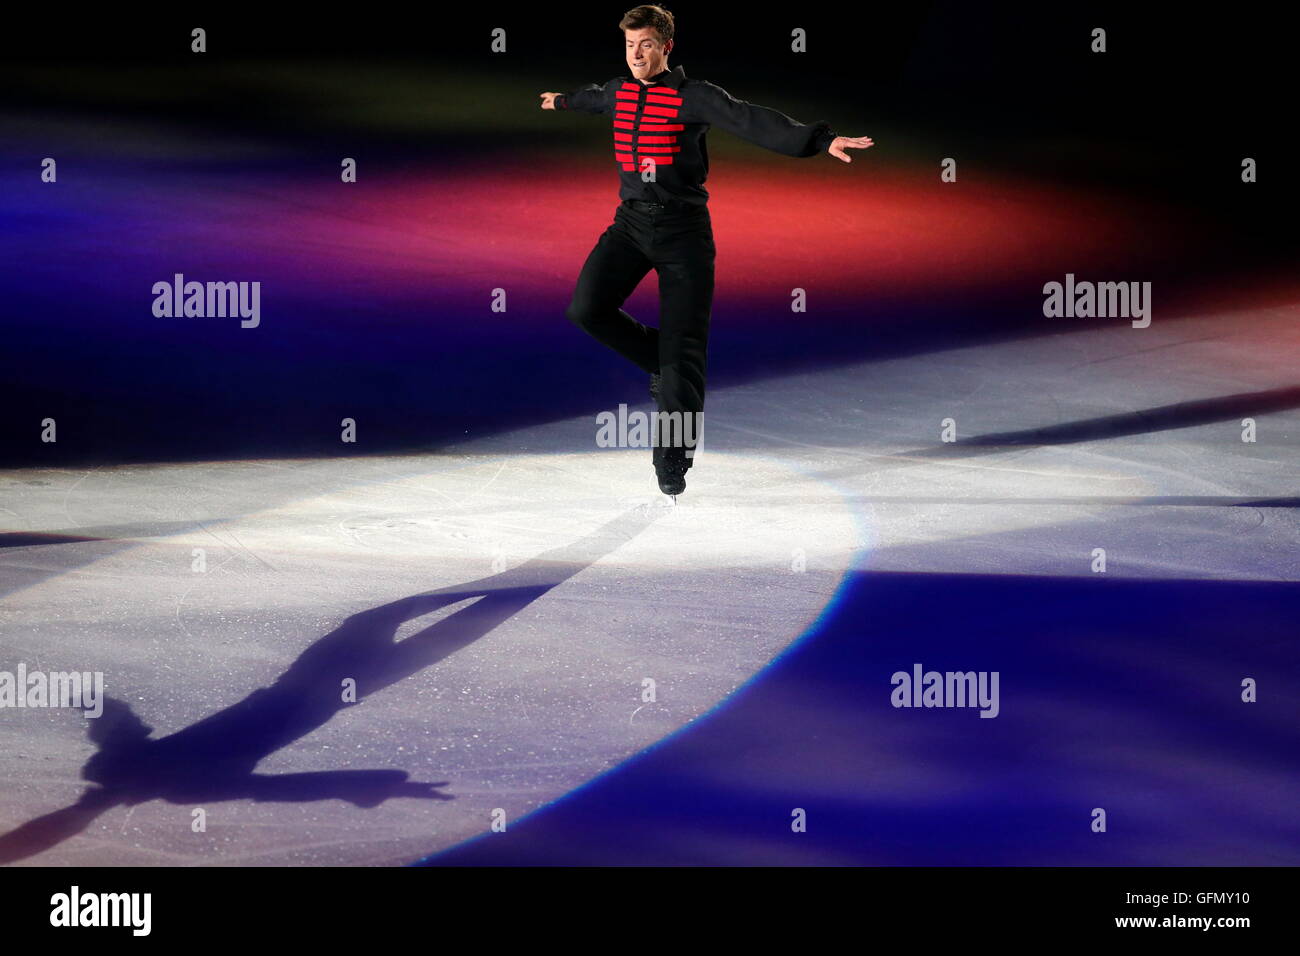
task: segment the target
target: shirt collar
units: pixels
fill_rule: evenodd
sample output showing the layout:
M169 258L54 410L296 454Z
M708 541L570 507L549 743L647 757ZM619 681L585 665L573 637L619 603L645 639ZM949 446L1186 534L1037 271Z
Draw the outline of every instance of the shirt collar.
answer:
M686 78L683 67L679 65L671 70L666 70L662 72L654 77L650 78L651 82L643 85L663 85L675 89L680 89L682 83Z

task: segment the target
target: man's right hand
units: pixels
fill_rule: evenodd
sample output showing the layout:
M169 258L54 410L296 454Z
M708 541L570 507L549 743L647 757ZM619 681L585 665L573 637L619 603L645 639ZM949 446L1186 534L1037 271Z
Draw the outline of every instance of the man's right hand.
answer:
M540 94L542 99L541 108L544 109L555 109L554 101L557 96L562 94L551 92L545 92Z

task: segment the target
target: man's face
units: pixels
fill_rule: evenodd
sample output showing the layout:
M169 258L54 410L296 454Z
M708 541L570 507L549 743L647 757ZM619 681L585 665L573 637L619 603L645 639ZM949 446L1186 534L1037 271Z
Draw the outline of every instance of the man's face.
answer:
M665 70L667 57L672 47L671 41L665 46L661 41L656 31L651 26L634 30L625 30L626 59L632 75L639 80L650 78Z

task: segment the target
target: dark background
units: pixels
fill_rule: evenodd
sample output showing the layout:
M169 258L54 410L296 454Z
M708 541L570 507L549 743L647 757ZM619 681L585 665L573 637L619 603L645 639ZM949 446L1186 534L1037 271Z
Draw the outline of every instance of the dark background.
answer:
M630 4L575 3L543 6L451 6L356 15L285 13L266 8L124 14L117 11L12 20L0 41L5 63L0 95L0 194L8 223L0 304L6 339L0 388L0 452L13 465L336 453L339 414L363 408L371 420L364 452L428 447L506 427L590 412L643 393L644 383L574 334L561 313L581 261L557 281L535 324L505 336L482 334L475 317L435 301L404 305L408 327L382 344L360 331L337 294L297 303L300 327L266 331L264 350L249 352L235 330L191 329L166 340L107 331L138 325L139 290L122 276L120 302L111 295L114 249L130 248L140 237L124 233L107 254L77 248L80 225L44 215L32 165L48 146L17 132L25 121L62 124L62 151L95 172L138 175L142 202L155 172L206 182L313 176L363 135L369 176L421 171L436 182L437 165L483 166L526 143L544 153L588 144L596 156L608 134L599 123L510 131L536 111L535 89L566 90L624 72L617 22ZM755 13L711 3L681 3L671 61L759 103L778 101L803 121L826 117L845 135L874 134L881 162L904 136L928 166L945 154L1029 184L1139 198L1197 222L1195 255L1151 248L1145 268L1175 287L1250 288L1262 274L1293 273L1296 245L1285 136L1292 121L1291 34L1284 4L1210 17L1183 5L904 4L860 9L811 4ZM878 307L861 303L862 323L841 321L815 334L777 324L751 335L739 330L740 305L718 302L710 382L718 386L804 368L906 352L938 340L954 344L1039 331L1025 288L986 290L979 298L946 296L938 285ZM374 93L377 110L399 100L417 116L423 102L441 118L427 125L357 126L354 115L321 107L322 91L269 79L280 64L305 60L345 68L410 67L417 79ZM177 157L143 144L129 162L100 155L92 119L214 145L214 154ZM275 161L233 163L215 148L232 139L276 149ZM483 92L505 70L520 77L517 100ZM34 421L55 416L69 439L42 446ZM1238 182L1242 155L1258 159L1261 180L1246 190ZM810 52L795 59L787 39L793 25L808 30ZM189 54L189 30L197 24L208 30L208 54ZM508 28L509 53L489 53L489 32ZM1090 29L1108 30L1108 53L1089 53ZM447 126L448 109L474 114L474 123ZM592 187L613 205L613 177ZM199 385L170 377L179 361ZM170 275L174 261L161 256L155 274ZM1137 250L1145 242L1139 227L1125 237ZM418 79L426 67L442 79Z

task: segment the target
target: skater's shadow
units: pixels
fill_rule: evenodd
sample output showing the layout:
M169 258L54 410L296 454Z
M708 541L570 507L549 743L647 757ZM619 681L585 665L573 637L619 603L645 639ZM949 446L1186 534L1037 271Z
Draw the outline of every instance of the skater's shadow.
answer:
M76 803L26 823L0 838L0 864L31 857L80 832L108 809L154 800L193 805L236 799L294 802L338 798L362 807L374 807L394 797L453 800L436 789L448 784L412 782L404 770L341 770L273 775L253 773L258 762L327 723L335 714L443 659L488 634L520 610L644 530L660 513L652 508L629 511L572 544L543 553L517 568L459 585L409 597L352 615L340 627L309 646L271 687L255 690L241 701L162 739L149 739L150 730L124 702L106 698L102 716L87 721L89 737L98 748L80 774L93 784ZM473 603L398 641L394 637L402 624L450 605L476 598ZM355 681L355 703L344 701L345 681Z

